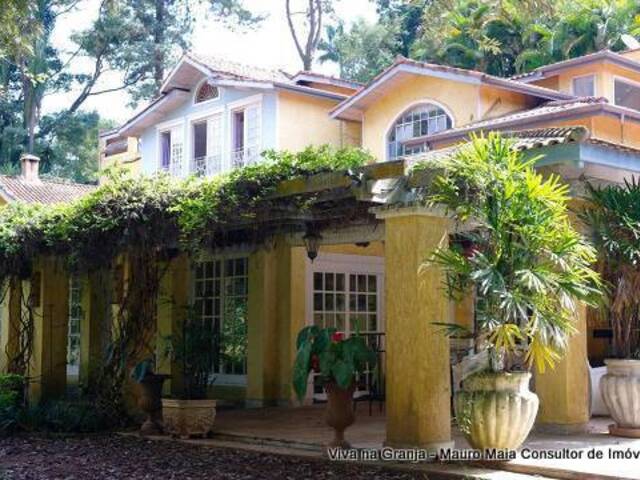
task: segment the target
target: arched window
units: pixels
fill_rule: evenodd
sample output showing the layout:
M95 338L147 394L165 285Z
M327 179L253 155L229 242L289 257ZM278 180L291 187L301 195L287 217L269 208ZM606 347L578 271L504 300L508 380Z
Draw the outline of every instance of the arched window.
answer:
M401 115L393 125L387 139L388 149L388 159L392 160L402 156L411 155L426 151L428 148L426 141L414 143L408 142L412 139L434 134L443 131L452 127L452 120L442 108L436 105L427 103L416 106L408 110Z
M198 89L196 93L194 103L199 103L207 101L218 98L219 94L218 88L209 84L206 80Z

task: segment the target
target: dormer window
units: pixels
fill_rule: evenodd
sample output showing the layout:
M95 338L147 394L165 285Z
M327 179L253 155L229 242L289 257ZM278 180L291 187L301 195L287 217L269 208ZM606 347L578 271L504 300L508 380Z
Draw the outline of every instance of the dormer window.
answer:
M409 142L413 139L430 135L446 130L452 127L452 120L448 114L439 106L429 103L425 103L412 108L403 113L396 121L388 134L387 142L388 150L388 159L393 160L399 157L421 153L428 149L427 142Z
M213 100L219 97L219 91L217 87L211 85L205 80L200 86L197 91L195 96L194 103L201 103Z

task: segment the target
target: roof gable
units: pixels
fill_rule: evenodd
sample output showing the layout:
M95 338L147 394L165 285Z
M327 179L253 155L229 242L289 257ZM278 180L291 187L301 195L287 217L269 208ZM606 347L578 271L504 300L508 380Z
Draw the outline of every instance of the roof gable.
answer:
M497 88L524 94L541 99L554 100L574 98L573 96L553 90L537 86L524 84L514 80L496 77L481 72L454 67L415 61L400 56L393 64L378 75L366 86L337 106L331 113L332 117L350 120L359 120L359 113L366 108L376 97L379 91L389 89L397 79L410 75L416 75L440 78L462 83L477 85L489 85Z

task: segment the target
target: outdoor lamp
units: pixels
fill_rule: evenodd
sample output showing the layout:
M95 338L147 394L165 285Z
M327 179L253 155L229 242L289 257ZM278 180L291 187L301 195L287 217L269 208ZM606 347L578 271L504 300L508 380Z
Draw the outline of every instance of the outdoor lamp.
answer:
M322 238L322 236L312 231L307 231L307 233L303 236L303 240L306 248L308 258L313 262L318 254L319 244Z

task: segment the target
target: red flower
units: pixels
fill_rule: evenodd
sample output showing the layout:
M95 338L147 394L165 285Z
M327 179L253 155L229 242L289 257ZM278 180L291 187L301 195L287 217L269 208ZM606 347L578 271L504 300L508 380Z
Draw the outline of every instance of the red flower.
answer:
M319 358L315 353L311 358L311 369L316 373L320 372Z
M344 340L344 333L342 332L334 332L331 337L331 341L336 343Z

